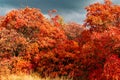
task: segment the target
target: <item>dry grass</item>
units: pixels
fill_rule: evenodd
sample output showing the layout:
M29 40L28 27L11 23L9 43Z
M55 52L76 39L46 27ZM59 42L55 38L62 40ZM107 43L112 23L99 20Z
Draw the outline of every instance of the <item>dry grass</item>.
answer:
M57 78L59 77L52 79L51 79L48 77L49 78L44 78L44 79L39 77L37 74L32 74L30 75L21 73L19 74L14 74L4 75L0 75L0 80L71 80L73 79L67 79L63 77L61 78Z
M4 65L0 66L1 70L0 68L0 80L71 80L73 79L68 79L65 77L59 78L59 77L52 79L48 77L46 78L41 78L38 73L32 73L31 71L31 74L27 74L19 72L20 73L14 74L10 74L11 71L10 71L6 65L2 66Z

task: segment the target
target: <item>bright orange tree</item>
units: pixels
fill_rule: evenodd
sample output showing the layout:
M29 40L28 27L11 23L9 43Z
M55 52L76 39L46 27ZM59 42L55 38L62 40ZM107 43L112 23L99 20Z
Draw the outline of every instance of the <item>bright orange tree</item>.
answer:
M113 78L114 76L118 77L118 75L117 73L113 75L111 75L112 72L111 67L112 69L113 65L109 64L109 60L111 60L111 58L107 58L110 56L113 55L120 55L119 51L120 47L119 45L120 39L119 34L120 36L119 24L120 26L120 7L119 5L115 5L109 0L105 0L105 2L104 4L100 3L96 3L91 5L86 8L87 10L87 16L85 20L85 26L90 28L86 31L82 31L84 32L80 35L83 37L79 39L80 42L78 43L82 44L80 50L81 48L81 53L82 55L80 57L85 68L88 72L88 78L92 80L96 80L94 79L100 80L104 80L115 79L117 78ZM118 59L118 57L113 61L117 61L111 64L117 63ZM106 63L109 67L106 67L105 64ZM117 68L119 68L120 67L116 64ZM110 74L108 74L109 72L110 70ZM103 76L103 74L105 75L107 76ZM87 35L86 33L87 31ZM89 32L89 36L88 34ZM114 70L116 70L115 68ZM86 66L88 67L85 67ZM97 75L98 74L100 75Z
M105 0L105 3L104 4L98 3L93 4L87 7L86 8L87 12L87 16L85 20L85 24L86 26L90 26L92 30L93 29L97 29L96 30L98 29L100 31L107 28L107 27L112 26L120 27L119 22L120 24L120 6L118 5L113 5L111 1L109 0Z
M41 45L42 46L46 45L42 43L45 43L41 41L43 40L45 41L49 41L49 40L54 42L54 38L58 40L60 39L64 39L66 37L64 36L62 30L61 33L59 29L52 26L50 22L46 19L40 11L39 9L31 8L24 8L26 9L14 10L12 11L6 15L6 17L2 23L2 26L7 28L10 29L14 29L18 31L18 32L23 34L24 36L25 37L31 40L31 41L34 40L41 40L38 42L42 42ZM57 33L59 34L54 34ZM60 36L61 38L58 37ZM50 39L47 39L48 38Z
M7 14L3 20L1 22L1 28L0 32L1 38L0 43L1 41L1 54L6 52L6 54L11 54L15 57L20 57L23 63L24 63L24 60L29 62L33 65L35 65L35 61L37 56L38 58L41 53L40 51L46 50L51 50L57 46L59 44L65 40L66 40L66 36L65 36L63 31L62 31L58 28L52 25L43 15L40 11L39 9L32 8L28 8L28 7L24 9L14 10ZM21 66L17 66L17 64L20 64L18 60L18 63L15 63L17 67L23 67ZM23 69L21 68L16 68L19 69ZM36 68L36 67L37 66L33 67ZM7 57L6 55L5 57ZM38 60L37 62L39 62ZM16 55L13 55L14 54ZM23 66L24 68L24 65Z
M1 34L3 35L4 30L5 31L10 33L4 33L4 36L0 36L4 38L5 35L8 35L1 44L10 38L10 40L9 44L11 44L9 50L10 51L6 50L4 51L8 51L8 55L11 51L11 54L15 53L17 55L13 55L12 57L10 57L8 61L12 67L10 70L15 73L19 71L21 71L26 72L26 71L30 72L31 70L40 73L42 77L43 75L44 77L48 76L53 77L59 76L63 76L76 77L82 76L82 71L79 64L79 47L77 42L73 40L68 40L62 29L56 25L52 25L41 13L38 9L30 8L24 8L26 9L14 10L7 14L1 23L1 27L3 30L1 29ZM11 34L15 31L17 35ZM56 24L56 20L52 23ZM17 44L21 44L17 47L16 49ZM8 45L4 45L4 47L6 48L7 46ZM20 39L19 41L19 37L20 35ZM15 41L12 40L16 39L15 40ZM74 23L73 26L75 25ZM77 28L79 27L74 27Z

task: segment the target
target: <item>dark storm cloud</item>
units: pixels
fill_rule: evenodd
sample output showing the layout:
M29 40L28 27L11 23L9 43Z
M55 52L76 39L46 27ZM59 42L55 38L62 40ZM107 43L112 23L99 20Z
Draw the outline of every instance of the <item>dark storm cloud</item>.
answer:
M84 8L86 6L95 2L105 2L102 0L0 0L0 15L4 15L11 10L17 8L23 8L27 6L31 7L40 8L43 13L47 16L47 11L53 9L57 9L58 13L61 15L65 18L65 21L75 21L81 23L82 23L85 17L85 13L86 15ZM112 0L114 4L115 3L120 4L120 1L118 0Z
M45 12L46 11L50 9L56 9L61 11L64 10L62 11L67 10L76 10L82 7L83 9L83 5L84 1L82 0L75 0L77 1L69 0L0 0L0 4L1 8L3 6L8 6L6 5L18 8L22 8L26 6L35 7L39 8L43 11Z

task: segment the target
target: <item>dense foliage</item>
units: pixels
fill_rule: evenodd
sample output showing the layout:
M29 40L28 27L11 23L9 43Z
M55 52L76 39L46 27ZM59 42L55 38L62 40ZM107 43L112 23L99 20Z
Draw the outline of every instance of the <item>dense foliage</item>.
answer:
M0 17L0 70L0 74L7 73L17 73L21 72L28 73L34 72L39 73L41 77L48 77L48 76L52 78L66 76L64 77L72 78L75 80L119 80L120 78L120 64L119 66L120 60L120 7L119 5L115 5L109 0L105 0L104 4L100 3L96 3L89 5L91 6L86 7L87 13L85 21L83 25L78 24L74 22L70 23L65 23L62 18L62 17L58 15L54 16L51 15L57 11L53 10L49 11L50 19L50 20L45 18L39 9L33 8L28 8L28 7L24 9L14 10L10 12L3 17Z

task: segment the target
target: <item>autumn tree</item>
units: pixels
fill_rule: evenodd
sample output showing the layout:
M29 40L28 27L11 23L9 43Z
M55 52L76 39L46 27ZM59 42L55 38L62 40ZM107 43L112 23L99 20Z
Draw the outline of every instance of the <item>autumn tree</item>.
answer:
M62 25L60 22L61 18L58 16L51 17L51 13L50 15L51 19L51 21L50 21L44 17L40 10L35 8L28 8L28 7L24 9L14 10L7 14L0 22L0 68L2 64L3 66L0 70L0 72L5 71L1 69L6 69L7 71L11 70L13 72L11 73L16 73L20 71L30 73L28 72L33 71L39 73L42 77L46 77L48 76L53 78L56 77L66 76L75 80L102 80L119 79L120 75L119 76L120 48L120 7L119 5L115 5L109 0L105 0L105 2L103 3L96 3L92 4L86 8L87 12L87 16L83 25L80 25L76 23L69 23ZM53 10L49 12L52 13L56 12L56 10Z
M35 42L39 43L40 47L43 48L52 47L56 44L60 42L61 40L65 39L65 35L64 34L60 29L53 26L52 25L43 15L40 11L39 9L31 8L30 8L26 7L28 8L18 10L14 10L7 14L5 19L3 20L2 25L4 27L8 29L14 29L19 33L23 34L25 38L28 38L26 39L30 41L28 42Z
M88 71L89 78L88 76L88 78L92 80L98 79L98 80L117 79L112 77L117 76L119 75L117 74L113 76L107 76L108 74L108 73L112 73L110 68L114 67L110 64L109 65L108 64L109 68L105 66L105 63L109 62L110 58L108 60L108 57L112 55L116 55L119 56L119 39L120 41L119 32L120 34L119 26L120 24L119 19L120 11L120 7L119 5L115 5L109 0L105 0L105 3L96 3L91 5L86 8L87 10L87 16L85 20L85 26L90 28L86 31L90 33L88 34L90 35L85 35L85 34L84 30L82 34L80 35L83 37L78 40L82 42L79 43L84 45L81 45L81 51L82 55L80 56L84 65L85 66L89 66L84 68ZM108 77L106 78L104 75L103 77L103 73ZM116 57L115 63L117 63L117 59ZM104 73L104 68L106 72ZM83 42L85 43L82 43ZM113 63L114 65L114 62ZM98 74L100 75L97 75Z
M32 8L28 8L28 7L24 9L14 10L13 10L7 14L3 20L1 21L0 34L0 41L1 51L0 49L1 54L0 56L3 57L3 56L8 58L8 56L10 60L8 61L13 61L12 64L9 65L14 66L15 69L11 71L17 72L15 71L19 70L17 71L21 70L21 72L24 67L26 71L27 69L28 71L30 65L34 65L33 67L34 69L32 70L34 70L38 67L36 62L40 62L36 59L41 57L41 51L46 51L54 49L57 45L62 44L63 41L67 39L65 35L64 36L64 31L61 30L61 29L54 26L46 19L40 11L39 9ZM11 60L11 56L14 57L18 57L16 58ZM31 64L29 65L23 65L25 64ZM28 69L27 68L28 66Z
M85 24L86 26L90 26L92 30L95 29L101 31L111 26L114 27L112 26L119 27L120 27L120 6L119 5L115 5L109 0L105 0L105 3L103 4L99 3L91 4L90 6L86 7L87 12L87 16L85 20Z

